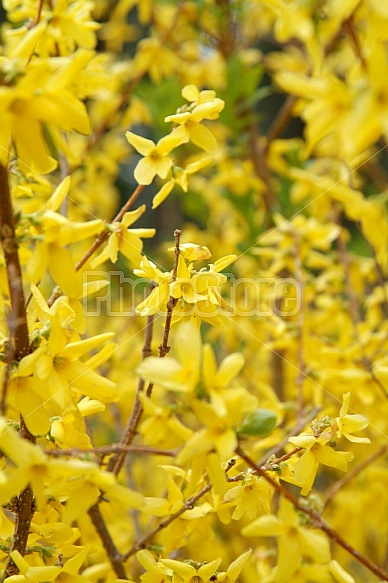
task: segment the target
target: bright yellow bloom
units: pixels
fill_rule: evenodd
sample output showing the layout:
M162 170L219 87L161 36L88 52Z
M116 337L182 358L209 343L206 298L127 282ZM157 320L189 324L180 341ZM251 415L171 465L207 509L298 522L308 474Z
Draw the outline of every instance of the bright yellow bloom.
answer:
M191 263L187 265L184 258L186 251L179 255L176 280L172 282L172 272L162 273L154 264L144 257L141 262L141 269L135 269L134 272L137 276L150 278L158 285L145 300L135 308L138 313L144 316L157 313L159 309L165 314L166 305L170 295L178 301L174 310L173 323L187 316L195 316L215 325L219 322L214 321L225 311L233 311L222 298L219 289L220 284L226 282L226 276L219 272L235 260L237 255L229 255L218 260L213 264L209 264L207 269L194 270ZM211 253L207 248L205 252L200 252L197 258L202 260ZM192 259L192 251L187 256Z
M235 509L232 516L233 520L240 520L244 513L251 520L257 517L258 514L270 514L270 504L272 497L273 489L264 478L260 478L248 473L240 484L236 485L226 492L223 499L224 503L236 505Z
M348 415L351 393L349 392L343 395L343 404L340 410L340 415L335 420L337 428L336 435L341 438L342 435L352 442L361 443L370 443L370 439L361 437L354 436L353 433L356 432L361 431L367 427L369 423L365 416L358 414Z
M27 269L32 282L37 283L48 268L52 278L67 295L72 298L82 297L82 279L80 274L76 272L70 252L65 246L87 239L103 230L105 225L99 219L83 223L71 221L60 214L51 210L47 210L42 213L36 213L36 234L42 236L43 242L37 242L33 255L28 263ZM53 204L58 203L57 199Z
M4 75L9 75L9 70L14 70L14 81L0 87L0 106L2 113L2 120L0 128L0 162L6 166L8 162L10 143L14 143L18 160L25 164L27 168L43 174L50 172L56 167L56 161L49 155L49 151L43 131L43 124L66 130L74 130L84 134L90 133L90 126L89 119L84 105L67 87L72 79L67 79L65 84L61 78L62 72L56 70L45 61L38 60L31 62L25 72L19 71L16 62L3 60L0 65Z
M180 583L195 583L193 582L209 583L212 576L216 573L217 569L221 562L221 557L209 563L205 563L199 566L195 566L187 562L185 563L170 559L163 559L160 561L182 579L179 579Z
M103 402L114 400L116 396L115 384L111 381L95 372L89 364L79 361L80 357L104 342L112 338L113 333L106 333L88 339L70 343L66 345L66 337L57 320L53 319L51 323L51 329L48 342L42 345L32 353L23 358L20 362L17 375L27 377L31 375L46 384L47 394L47 400L57 404L62 412L72 401L71 390L78 390L85 395Z
M79 553L67 560L63 567L55 566L32 566L21 555L17 550L12 551L10 555L13 561L19 569L20 574L9 577L8 580L14 583L39 583L43 581L47 582L68 583L86 583L90 581L83 576L77 574L90 552L90 544L83 547L77 547L80 549Z
M192 431L183 424L176 415L174 409L170 407L157 404L152 398L142 397L142 401L144 409L144 417L139 428L139 433L141 434L145 444L166 448L174 448L186 441L191 437Z
M140 576L140 580L144 583L166 583L170 581L173 574L173 570L166 566L160 561L157 562L149 550L144 549L140 551L135 555L141 566L147 571Z
M300 565L304 555L311 557L316 561L320 563L327 563L330 559L330 549L328 541L324 535L316 530L305 528L299 525L298 515L292 504L284 498L281 498L278 518L270 513L260 517L247 526L242 529L243 536L255 537L258 536L270 536L279 537L278 546L278 557L276 570L274 579L275 583L287 583Z
M134 177L139 184L146 185L150 185L156 175L163 179L167 177L168 173L171 168L173 163L169 155L172 150L184 142L183 138L174 132L160 139L156 144L151 140L127 131L125 135L128 141L140 154L144 156L138 163L134 172Z
M294 473L295 483L302 488L302 495L307 494L312 488L318 469L319 463L344 471L348 470L348 462L352 460L354 456L351 452L336 451L327 444L332 438L332 432L328 431L321 433L318 437L308 434L302 434L288 439L292 443L296 446L306 450L299 459L295 466Z
M92 262L91 266L95 268L109 258L114 264L117 260L119 251L136 266L140 265L141 259L141 252L143 248L143 243L141 238L149 238L155 235L155 229L140 228L138 229L129 229L128 227L138 220L146 210L146 206L144 204L134 211L125 213L121 221L110 225L109 228L113 232L110 236L106 247Z
M232 457L238 444L238 441L234 427L238 424L243 407L243 396L239 394L228 393L225 397L225 404L227 411L226 415L219 415L212 405L203 401L195 400L191 406L204 428L194 433L192 437L188 440L179 453L177 459L177 464L185 464L191 461L197 456L209 453L215 450L221 461L226 461Z
M184 106L178 110L177 114L171 115L165 118L165 122L173 122L179 126L174 132L181 137L183 142L190 141L208 152L214 151L217 146L217 141L212 132L200 122L205 119L213 120L218 118L220 113L224 108L224 101L215 96L215 92L210 90L199 92L197 88L193 85L188 85L182 91L182 96L192 102L189 106Z

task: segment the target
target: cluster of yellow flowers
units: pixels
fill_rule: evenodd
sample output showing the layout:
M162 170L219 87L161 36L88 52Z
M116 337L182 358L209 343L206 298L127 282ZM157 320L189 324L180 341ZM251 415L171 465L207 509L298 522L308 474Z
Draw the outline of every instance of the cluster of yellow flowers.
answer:
M6 21L1 25L0 76L0 504L0 569L2 580L11 582L148 583L354 583L358 580L388 581L383 565L387 544L380 523L387 506L387 471L381 461L387 452L388 372L388 226L385 159L388 101L388 9L379 0L184 0L3 0ZM146 298L130 297L131 317L123 307L123 291L113 280L116 274L132 288L148 287ZM94 315L86 307L95 301Z

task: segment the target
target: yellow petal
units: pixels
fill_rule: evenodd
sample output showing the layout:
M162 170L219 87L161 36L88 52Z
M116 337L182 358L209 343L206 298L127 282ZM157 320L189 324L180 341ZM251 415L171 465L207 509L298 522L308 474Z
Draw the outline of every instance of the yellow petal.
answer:
M241 353L234 353L227 356L222 362L217 372L215 381L217 386L226 387L239 373L244 366L245 360Z
M183 88L181 93L183 98L187 100L187 101L194 102L198 100L200 94L198 88L193 84L189 84L191 85L187 85Z
M82 293L82 282L80 274L75 271L74 265L69 252L67 249L52 244L50 245L49 264L50 275L58 286L63 290L65 294L72 298L78 298Z
M141 155L146 156L153 150L156 146L154 142L148 139L133 133L129 131L125 132L125 136L130 145L132 145Z
M189 131L190 139L193 143L201 148L207 152L213 152L217 147L217 141L210 129L203 125L198 123L192 126Z
M152 203L152 209L156 209L168 196L172 191L175 185L175 181L174 180L170 180L162 186L162 187L154 197Z
M155 164L151 163L148 157L146 158L142 158L138 163L136 167L134 172L134 176L139 185L150 185L157 173L157 168ZM167 175L169 168L167 168L166 175Z
M300 543L303 551L312 557L316 561L320 563L327 563L330 559L330 546L328 540L323 533L322 533L309 529L300 528L298 531Z
M71 180L70 176L66 176L58 186L52 195L49 199L46 204L46 209L49 210L54 211L58 210L68 193L70 185Z
M281 523L277 517L273 515L265 515L260 517L251 523L244 527L241 531L243 536L274 536L276 537L281 535L283 531L283 528Z

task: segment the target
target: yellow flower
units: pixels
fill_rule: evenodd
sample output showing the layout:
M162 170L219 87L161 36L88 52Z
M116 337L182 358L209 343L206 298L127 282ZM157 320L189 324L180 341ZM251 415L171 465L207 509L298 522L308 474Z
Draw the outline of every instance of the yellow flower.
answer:
M157 562L154 558L150 551L144 549L140 551L135 555L141 566L147 571L140 576L140 580L145 583L166 583L170 581L173 574L172 570L159 561Z
M41 581L50 582L56 581L58 583L86 583L89 581L85 577L77 574L90 552L90 545L88 544L83 547L77 547L81 549L79 553L67 560L63 567L57 566L32 566L21 555L17 550L11 551L10 555L13 561L19 569L20 574L9 577L8 580L14 583L40 583Z
M250 520L257 517L258 514L270 514L270 503L273 493L273 489L264 478L259 478L251 474L247 474L242 483L235 486L226 492L223 499L224 503L236 504L232 517L235 520L240 520L245 513Z
M194 412L204 427L198 431L188 440L179 453L177 459L177 464L184 464L192 460L197 456L216 451L221 461L226 461L232 457L238 444L238 440L234 428L237 424L241 415L243 404L243 400L242 395L238 394L228 394L225 398L225 403L227 411L226 415L220 416L213 406L203 401L195 400L191 406Z
M337 428L336 435L341 438L342 435L352 442L361 443L371 443L369 438L358 437L351 434L360 431L367 427L369 423L366 417L360 414L348 415L351 393L349 392L343 395L343 404L340 411L340 415L335 420Z
M19 161L35 171L44 174L52 171L56 166L56 162L50 155L43 129L43 124L66 130L75 130L86 135L90 130L90 125L85 106L67 87L71 79L67 79L65 85L61 79L61 71L57 72L43 60L32 61L25 72L18 70L15 61L3 60L0 66L6 76L14 68L14 75L18 82L0 86L0 106L2 113L2 120L0 128L0 162L4 165L8 165L10 141L14 143ZM71 67L71 61L66 66Z
M227 280L226 276L218 273L236 259L236 255L231 255L224 257L209 265L207 269L196 271L192 269L192 264L187 265L184 259L186 255L192 260L195 255L197 259L203 259L210 255L210 250L197 247L203 250L196 255L192 247L190 252L182 247L183 253L179 255L176 280L172 282L172 272L164 273L157 269L155 265L144 257L141 262L141 269L135 269L134 272L137 276L150 278L158 285L145 300L135 308L138 313L144 316L154 314L159 310L165 311L166 305L170 295L178 301L174 310L173 323L187 316L198 316L208 322L217 325L215 321L223 311L232 311L223 299L219 291L219 285Z
M331 447L326 445L332 438L332 431L328 431L321 433L317 438L313 435L305 434L289 438L289 442L293 443L297 447L305 449L305 451L296 463L294 470L294 476L296 484L302 487L302 495L307 494L312 488L316 475L318 469L319 463L344 471L348 470L348 462L354 458L353 453L349 452L336 451Z
M64 449L71 448L91 449L92 447L89 436L87 435L83 418L84 416L93 414L99 412L104 411L105 405L99 401L90 399L86 397L75 406L72 406L65 410L62 416L53 419L50 432L50 437L55 440L57 446Z
M150 185L156 175L163 179L167 177L168 173L172 166L172 160L168 155L174 148L183 143L182 137L174 132L160 139L156 144L151 140L127 131L125 135L128 141L138 152L144 156L138 163L134 172L134 177L139 184L146 185Z
M158 269L154 263L144 256L140 262L140 269L133 269L134 274L140 277L148 278L156 283L157 285L142 303L136 306L136 312L142 316L146 316L154 314L160 309L165 311L170 294L169 285L172 280L172 274L169 272L163 272Z
M188 440L192 433L190 429L184 426L177 416L173 408L155 403L152 399L142 396L142 401L144 409L144 418L139 428L139 431L143 438L145 444L150 445L167 448L173 448Z
M37 243L33 254L27 265L27 270L31 280L35 283L41 279L47 268L56 284L71 298L77 298L82 296L82 279L80 274L76 272L70 251L65 246L84 240L98 233L104 229L104 224L99 219L83 223L71 221L60 214L51 210L47 210L42 213L36 213L36 234L43 236L43 241ZM56 193L54 193L53 205L57 204Z
M279 537L278 548L278 559L274 579L275 583L285 583L289 581L292 576L301 564L302 558L305 554L309 556L319 563L327 563L330 559L330 549L328 541L323 534L315 530L305 528L299 525L298 515L293 506L287 499L281 498L278 518L270 513L260 517L242 529L243 536L270 536Z
M113 231L110 236L106 248L92 261L91 265L93 269L108 259L110 259L114 264L117 260L119 251L136 266L140 264L141 260L141 252L143 248L143 243L141 238L149 238L155 235L155 229L140 228L138 229L129 229L128 227L138 220L146 210L146 206L143 205L134 211L126 213L120 222L109 225L109 229Z
M208 152L214 151L217 146L217 141L213 134L207 127L200 123L204 119L208 119L213 120L218 118L220 113L224 108L224 101L216 97L214 91L205 91L199 92L197 88L193 85L188 85L182 91L182 96L192 102L189 106L183 106L176 114L165 117L165 122L173 122L179 126L173 132L182 137L183 142L190 141Z
M111 381L95 372L91 366L79 360L82 355L95 348L102 343L112 338L113 333L106 333L88 339L66 344L66 337L57 320L53 318L48 342L42 345L36 350L22 359L19 364L18 376L25 377L32 375L40 381L46 384L48 391L47 400L56 403L62 411L72 402L71 389L80 391L85 395L103 402L116 399L116 391L115 384Z
M205 563L199 566L195 566L186 562L185 563L170 559L162 559L161 562L167 567L173 571L173 573L179 575L180 579L179 578L180 583L195 583L193 582L209 583L210 579L216 572L218 567L221 562L221 557L209 563Z

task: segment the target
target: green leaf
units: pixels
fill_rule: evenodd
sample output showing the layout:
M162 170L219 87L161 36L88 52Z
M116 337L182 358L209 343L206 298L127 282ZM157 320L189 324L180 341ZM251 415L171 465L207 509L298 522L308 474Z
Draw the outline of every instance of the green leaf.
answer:
M266 409L256 409L247 416L240 427L236 432L238 437L257 436L265 436L272 432L276 424L276 415L273 411Z

